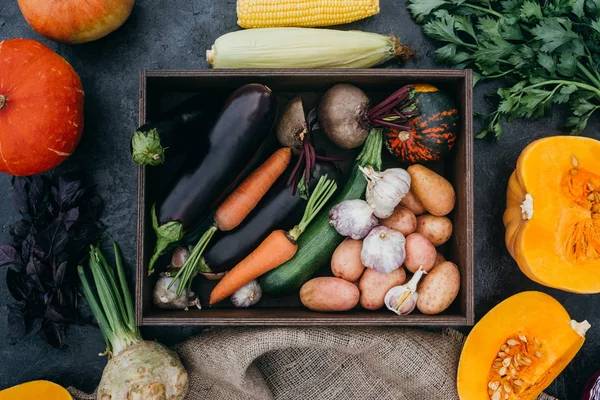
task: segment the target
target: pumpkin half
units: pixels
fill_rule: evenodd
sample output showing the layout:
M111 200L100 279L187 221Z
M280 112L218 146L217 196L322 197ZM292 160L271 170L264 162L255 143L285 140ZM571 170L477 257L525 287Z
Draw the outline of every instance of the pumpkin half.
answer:
M36 399L51 400L72 400L72 398L66 389L58 385L48 381L39 380L22 384L0 391L0 400L32 400Z
M588 138L568 136L554 136L535 141L525 148L518 159L516 169L510 177L507 193L507 204L503 219L506 230L505 239L508 250L520 268L530 279L547 286L578 293L600 293L600 162L600 141Z
M561 304L549 295L539 292L530 291L514 295L496 306L481 319L472 330L464 345L459 362L457 378L457 388L460 400L534 400L559 374L568 364L578 352L585 340L584 336L590 326L586 321L579 323L572 320Z

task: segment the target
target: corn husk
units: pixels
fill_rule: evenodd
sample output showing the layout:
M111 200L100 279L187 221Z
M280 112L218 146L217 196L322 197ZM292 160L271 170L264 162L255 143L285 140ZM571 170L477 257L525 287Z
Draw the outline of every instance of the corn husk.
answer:
M215 68L368 68L383 63L396 57L407 58L411 53L410 48L401 45L396 37L358 31L342 31L326 29L298 28L259 28L228 33L218 38L211 49L207 51L207 60Z

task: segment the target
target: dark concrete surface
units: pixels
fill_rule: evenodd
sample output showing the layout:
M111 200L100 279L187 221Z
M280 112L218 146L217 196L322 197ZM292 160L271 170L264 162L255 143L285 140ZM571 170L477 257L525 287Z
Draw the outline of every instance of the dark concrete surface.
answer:
M106 208L103 219L109 235L120 244L127 264L132 268L135 258L136 169L130 161L129 136L136 125L138 110L138 71L143 68L162 69L182 69L207 68L205 52L219 35L236 29L235 0L138 0L129 21L116 32L96 42L77 46L59 45L44 39L31 30L19 11L16 0L0 0L0 40L18 37L32 38L42 41L69 61L81 76L85 91L85 133L77 150L63 168L85 167L104 199ZM546 392L562 399L578 399L587 377L600 367L600 296L571 294L542 287L531 282L519 271L504 247L502 218L507 181L521 150L531 141L557 132L563 117L558 111L552 118L536 121L518 121L506 127L505 136L500 142L477 141L475 145L476 283L476 313L478 319L493 306L510 295L529 289L542 290L556 297L577 320L587 319L593 325L586 343L578 355ZM68 329L67 350L54 350L37 336L15 345L9 341L6 322L7 306L12 300L5 286L5 271L0 271L0 389L34 379L49 379L65 386L74 385L85 390L92 390L98 382L106 360L97 355L105 349L100 332L92 328L75 327ZM413 68L445 68L434 62L434 46L411 20L403 0L382 0L381 13L373 18L345 27L396 35L416 49L421 58L406 65ZM12 209L9 177L3 174L0 178L0 240L9 240L9 227L16 217ZM144 337L173 344L201 330L198 328L152 328L143 330ZM482 111L487 107L483 94L491 85L476 88L475 109ZM600 139L600 124L596 117L589 125L586 134Z

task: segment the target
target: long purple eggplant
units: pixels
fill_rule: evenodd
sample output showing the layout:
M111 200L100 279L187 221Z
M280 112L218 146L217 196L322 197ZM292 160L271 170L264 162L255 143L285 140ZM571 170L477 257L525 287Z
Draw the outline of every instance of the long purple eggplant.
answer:
M298 191L292 196L291 189L286 183L293 168L291 165L286 172L278 179L259 204L235 230L226 232L218 231L212 239L209 247L205 250L200 268L201 272L221 272L232 268L249 254L275 229L290 229L301 218L306 202ZM326 175L340 184L341 171L331 164L318 161L314 173L314 178L310 180L308 187L311 193L320 177Z
M192 151L177 178L159 203L152 209L153 227L158 239L148 267L151 274L155 262L169 244L181 240L184 234L191 231L206 218L227 193L227 189L234 185L255 156L271 130L276 117L276 97L268 87L258 84L248 84L239 89L231 95L209 133L202 137L197 149Z
M182 102L143 125L137 128L132 136L131 147L133 161L138 164L155 166L165 162L165 152L171 155L186 153L196 146L200 137L210 126L210 122L216 118L226 99L224 95L216 97L203 94L194 96Z

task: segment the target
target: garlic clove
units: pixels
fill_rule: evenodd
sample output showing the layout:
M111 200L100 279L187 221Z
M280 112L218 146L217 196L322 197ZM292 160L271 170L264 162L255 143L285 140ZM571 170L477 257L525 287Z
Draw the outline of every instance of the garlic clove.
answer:
M257 280L252 280L237 291L233 294L230 298L235 307L244 308L249 307L259 302L262 296L262 289Z
M399 168L391 168L381 172L375 171L371 166L365 167L359 167L368 182L366 193L366 201L373 209L373 214L379 218L386 218L390 216L395 208L409 191L411 183L411 178L406 170Z
M420 267L407 284L402 285L391 288L386 294L384 301L387 308L399 315L409 315L416 307L418 298L417 285L418 283L426 272Z

